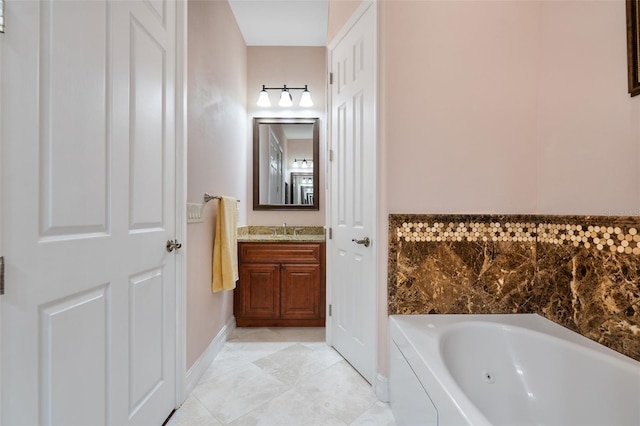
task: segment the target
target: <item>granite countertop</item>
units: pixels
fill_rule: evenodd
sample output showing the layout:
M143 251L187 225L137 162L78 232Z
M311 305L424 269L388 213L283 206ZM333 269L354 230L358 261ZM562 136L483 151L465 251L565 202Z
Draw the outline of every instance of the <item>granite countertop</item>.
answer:
M240 242L325 242L325 234L324 227L320 226L287 226L287 235L282 235L282 226L245 226L238 228L237 241ZM274 235L274 228L276 233ZM293 235L295 230L295 235Z

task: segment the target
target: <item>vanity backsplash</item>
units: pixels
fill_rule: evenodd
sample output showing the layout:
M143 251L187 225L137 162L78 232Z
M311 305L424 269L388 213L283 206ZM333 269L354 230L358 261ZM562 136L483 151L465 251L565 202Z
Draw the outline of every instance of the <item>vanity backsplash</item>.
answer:
M628 356L640 361L640 217L511 215L433 215L393 214L389 217L389 257L388 314L537 313Z
M242 226L237 229L237 237L239 242L252 242L288 241L309 242L318 242L325 241L325 229L321 226L294 226L285 224L286 226L281 225L267 226Z

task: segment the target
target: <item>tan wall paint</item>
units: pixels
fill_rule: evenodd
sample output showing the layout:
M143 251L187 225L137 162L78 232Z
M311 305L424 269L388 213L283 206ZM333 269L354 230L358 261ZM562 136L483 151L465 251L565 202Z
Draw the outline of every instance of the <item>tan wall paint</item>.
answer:
M327 45L329 45L337 34L348 20L361 4L363 0L329 0L329 11L327 37Z
M326 47L275 47L249 46L248 50L247 69L247 105L249 118L246 124L248 130L247 143L250 147L252 143L252 117L320 117L320 211L252 211L252 151L248 152L248 164L246 180L247 220L250 225L279 225L285 222L289 225L314 226L323 226L325 222L326 140ZM314 106L310 108L297 107L301 91L292 91L294 106L287 108L282 108L277 105L278 97L277 91L269 91L272 106L268 108L258 107L256 103L262 85L269 87L281 87L285 84L290 87L303 87L306 83L312 95Z
M251 202L246 196L246 176L248 152L246 120L246 54L247 49L227 1L196 1L190 0L188 7L188 202L201 202L204 193L235 196L241 199L240 224L246 224L246 207ZM204 211L204 223L188 224L187 285L187 369L193 364L232 316L232 292L211 293L211 268L216 209L215 202L209 202Z
M539 65L538 134L538 208L536 213L547 214L604 215L640 215L640 96L632 98L627 94L627 78L625 4L622 0L609 2L575 2L555 1L542 3L540 50L543 54Z

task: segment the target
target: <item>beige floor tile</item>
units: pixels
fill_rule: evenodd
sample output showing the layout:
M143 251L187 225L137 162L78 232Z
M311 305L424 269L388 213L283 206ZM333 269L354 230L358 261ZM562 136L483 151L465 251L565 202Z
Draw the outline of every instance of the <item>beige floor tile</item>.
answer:
M236 351L231 349L225 345L216 357L212 363L200 379L200 383L202 383L230 372L234 370L244 368L251 364L252 361L241 351Z
M273 328L236 328L227 342L185 403L174 415L168 426L205 425L218 426L223 425L302 426L313 425L396 426L388 404L377 401L371 386L332 348L325 343L325 328Z
M377 400L371 387L347 362L343 360L300 383L295 388L304 396L315 401L341 420L348 424L354 421L374 404Z
M356 419L350 426L396 426L395 419L389 406L389 404L377 401L374 405Z
M342 360L342 358L334 351L315 351L299 343L296 343L289 347L274 353L268 356L255 361L254 364L271 374L283 382L289 385L294 385Z
M272 354L287 347L291 346L294 342L243 342L240 341L236 342L228 342L225 346L237 353L242 360L252 362L256 360Z
M279 327L270 329L276 333L281 340L279 341L296 342L325 342L326 340L324 327Z
M335 417L325 409L309 401L292 388L280 396L266 403L230 424L230 426L346 426L346 424Z
M176 411L167 424L167 426L223 426L200 402L194 395L190 395L186 400L179 410Z
M290 388L271 375L265 372L255 365L249 365L244 368L238 369L198 384L193 393L216 418L224 424L228 423L255 409L259 406L287 391Z

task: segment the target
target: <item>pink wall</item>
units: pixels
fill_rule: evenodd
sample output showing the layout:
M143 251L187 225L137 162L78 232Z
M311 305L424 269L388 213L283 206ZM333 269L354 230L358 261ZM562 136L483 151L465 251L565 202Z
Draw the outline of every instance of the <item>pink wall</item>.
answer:
M191 1L188 5L188 202L201 202L204 192L219 195L231 195L241 199L240 224L246 224L246 206L251 202L246 196L246 176L248 152L247 137L246 85L247 49L227 1ZM216 207L214 202L207 204L204 211L205 223L189 224L187 236L187 369L193 364L232 316L232 292L211 293L211 267Z
M329 15L328 19L327 44L329 45L333 39L352 15L362 3L362 0L329 0Z
M380 91L385 101L379 107L384 130L380 137L382 149L387 149L385 182L388 187L388 212L463 213L640 214L640 99L627 95L625 16L624 1L594 2L547 1L543 2L422 2L389 0L381 3L380 21L381 65Z
M416 2L391 1L383 3L385 58L384 64L385 78L379 82L386 95L385 109L386 132L381 138L381 143L389 145L387 159L388 208L390 212L467 213L525 213L535 211L536 171L536 90L539 11L539 4L533 2Z
M576 2L555 1L542 3L540 50L543 54L539 64L538 133L537 143L538 167L538 207L536 213L551 214L640 215L640 96L632 98L627 94L627 77L625 7L624 0L603 2L580 1Z
M320 117L320 211L252 211L252 167L247 168L246 182L247 220L249 225L278 225L285 222L289 225L320 226L325 225L326 129L326 47L274 47L248 46L247 73L247 105L249 117L245 123L247 130L247 144L252 145L252 117ZM302 87L307 84L312 96L314 107L304 108L297 106L302 91L292 91L294 106L287 108L277 106L277 91L270 91L272 106L267 108L255 106L262 85L269 87L281 87L285 84L290 87ZM252 165L252 152L248 151L248 164Z

